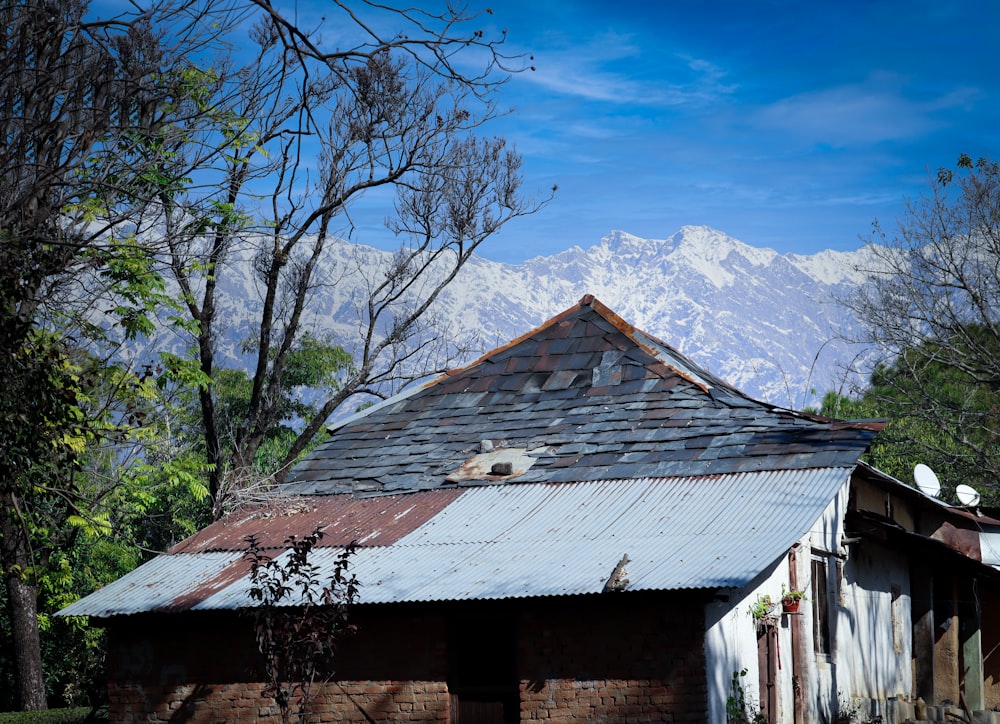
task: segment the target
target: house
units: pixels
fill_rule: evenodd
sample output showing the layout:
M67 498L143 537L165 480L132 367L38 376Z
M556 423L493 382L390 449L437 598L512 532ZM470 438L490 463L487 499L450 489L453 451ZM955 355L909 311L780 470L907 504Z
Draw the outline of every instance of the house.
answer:
M264 504L242 508L61 613L87 616L108 630L111 714L115 721L226 721L277 717L265 696L249 618L246 536L279 553L288 539L323 525L325 536L314 560L328 569L341 547L359 541L351 566L363 586L352 616L359 632L340 646L333 679L320 688L312 707L319 720L501 722L533 720L615 722L726 722L742 699L768 722L823 722L852 707L893 722L920 711L944 721L948 703L986 710L1000 702L1000 623L983 612L999 610L1000 521L944 504L859 462L882 422L842 422L778 408L750 399L587 295L579 304L479 360L335 424L328 439L295 468L284 488ZM774 607L784 589L804 590L807 599L795 614Z

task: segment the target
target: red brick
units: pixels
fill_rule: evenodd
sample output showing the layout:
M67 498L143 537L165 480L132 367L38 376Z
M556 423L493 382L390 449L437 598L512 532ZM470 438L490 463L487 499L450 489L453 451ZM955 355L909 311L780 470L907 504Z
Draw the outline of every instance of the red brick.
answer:
M700 630L687 624L693 608L666 605L663 598L628 596L517 603L517 614L520 717L523 721L568 722L584 720L631 721L704 721L706 708L705 662ZM193 722L224 721L236 718L277 722L277 709L262 693L264 684L245 680L257 659L245 624L216 618L203 625L192 625L187 614L159 619L154 625L139 621L111 629L109 659L113 671L108 693L113 720L166 720L183 709ZM418 721L448 721L450 706L447 678L447 621L442 613L403 614L391 610L360 621L362 634L342 646L337 658L338 683L315 687L314 711L326 721L364 722L367 718ZM147 674L134 676L123 670L139 641L150 656ZM161 671L185 671L190 680L161 687Z

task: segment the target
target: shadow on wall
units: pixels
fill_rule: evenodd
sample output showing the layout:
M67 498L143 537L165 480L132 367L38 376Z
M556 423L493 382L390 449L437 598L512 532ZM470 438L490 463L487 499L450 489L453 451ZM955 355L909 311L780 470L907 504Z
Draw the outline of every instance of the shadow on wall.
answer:
M836 658L847 675L832 693L834 701L853 705L857 699L884 702L893 697L908 697L913 684L905 673L910 671L911 651L911 628L909 610L908 559L872 541L865 541L860 545L853 547L844 566L837 612L838 629ZM860 712L871 715L884 714L884 705L879 704L878 710Z
M746 668L748 674L740 678L747 701L755 709L759 707L759 700L757 638L755 624L749 613L749 607L756 600L758 590L773 588L775 592L779 591L781 583L777 578L787 578L787 567L784 560L780 558L743 588L730 590L728 600L710 602L705 608L705 641L706 677L710 699L708 703L709 716L712 721L724 721L728 697L733 694L732 689L733 678ZM782 576L776 576L780 569Z
M190 693L182 699L177 708L171 715L168 721L172 724L181 722L185 722L193 718L197 710L198 705L211 695L212 691L211 687L204 684L191 687Z
M1000 705L1000 616L992 615L983 615L982 621L983 672L984 684L984 705L987 709L996 710ZM981 598L980 606L983 611L1000 611L1000 592L984 590L980 592Z

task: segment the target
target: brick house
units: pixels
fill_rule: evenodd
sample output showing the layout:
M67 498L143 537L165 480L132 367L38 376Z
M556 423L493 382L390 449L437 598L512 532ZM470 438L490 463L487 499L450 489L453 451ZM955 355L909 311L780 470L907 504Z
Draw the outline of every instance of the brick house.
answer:
M991 553L1000 521L946 505L858 462L882 423L836 421L778 408L749 398L589 298L482 359L340 422L268 502L235 511L137 570L62 611L108 628L111 714L114 721L217 721L277 719L275 708L261 694L260 664L248 618L246 535L280 553L289 534L303 535L322 524L325 535L315 560L331 562L344 544L360 542L351 567L363 585L352 615L359 631L339 648L334 678L322 686L311 708L317 721L530 721L726 722L727 699L739 692L771 722L829 721L848 701L891 720L913 713L918 695L928 704L964 701L978 710L1000 702L1000 669L989 658L1000 637L982 611L1000 603ZM797 614L761 608L765 595L776 602L783 588L804 589L809 599Z

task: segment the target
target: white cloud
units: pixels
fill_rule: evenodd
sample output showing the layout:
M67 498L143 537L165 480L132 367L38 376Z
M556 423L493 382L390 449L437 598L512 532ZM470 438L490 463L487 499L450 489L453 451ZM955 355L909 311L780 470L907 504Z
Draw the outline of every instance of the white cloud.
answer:
M532 63L535 69L521 77L549 91L590 101L648 106L676 106L694 103L701 105L732 93L736 86L723 82L727 74L723 69L707 60L680 55L666 56L649 52L641 53L630 37L614 33L607 33L587 41L576 40L572 45L552 46L536 55ZM620 72L612 66L628 63L627 72ZM665 81L663 76L672 76L677 80ZM657 80L644 80L645 76Z
M939 127L942 123L935 113L966 105L976 94L972 88L958 88L946 94L927 100L913 100L904 94L905 78L880 72L873 75L863 83L846 85L793 95L765 107L755 115L755 120L762 126L794 134L811 142L839 147L919 137Z

